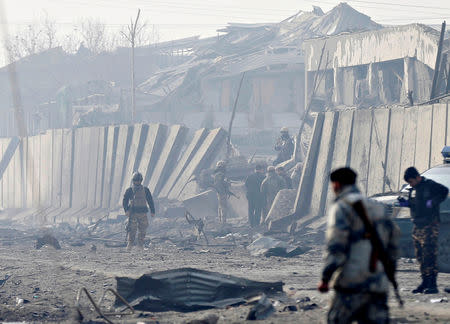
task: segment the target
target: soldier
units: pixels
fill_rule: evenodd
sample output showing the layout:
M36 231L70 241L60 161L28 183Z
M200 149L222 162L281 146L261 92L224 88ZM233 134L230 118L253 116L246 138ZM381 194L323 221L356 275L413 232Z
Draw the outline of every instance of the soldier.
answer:
M284 186L284 181L281 177L277 175L275 171L275 167L269 166L267 169L267 175L263 181L261 185L261 191L263 199L264 213L266 217L269 212L275 198L277 194Z
M278 164L288 160L292 157L294 150L294 143L292 139L289 134L289 131L287 127L282 127L280 133L281 131L281 135L276 144L274 148L276 150L275 151L279 152L276 159L273 163L274 166L278 165Z
M261 192L261 184L265 177L264 172L264 167L261 165L256 165L255 172L247 177L245 184L247 191L246 195L248 202L248 215L250 226L254 227L259 225L261 220L261 214L263 206L263 198Z
M372 242L369 238L371 234L364 225L363 220L356 206L362 206L365 214L381 239L381 243L385 248L385 253L394 266L397 253L397 243L399 235L399 229L390 218L385 205L363 197L355 185L357 174L349 168L341 168L331 173L330 177L332 188L336 196L335 200L329 211L326 239L325 265L322 272L322 279L318 287L319 291L323 293L329 291L329 283L334 273L334 284L335 294L332 299L328 315L328 323L351 323L355 320L359 323L389 323L389 318L387 300L389 284L383 265L378 258L381 253L372 247Z
M214 188L216 189L218 200L218 212L219 220L222 224L226 223L227 214L228 210L228 198L230 194L230 185L225 175L226 171L226 166L225 161L217 161L216 168L214 172Z
M298 188L300 181L302 170L302 162L301 164L300 162L296 164L293 171L292 170L291 178L293 185L294 189L298 189Z
M276 172L284 181L284 185L283 189L292 189L292 180L287 174L284 168L285 167L279 166L277 167L276 168Z
M438 241L440 220L440 204L447 198L448 192L448 188L422 176L418 172L413 166L405 170L404 179L412 188L409 193L408 201L400 198L400 206L411 207L411 215L414 226L412 235L414 243L417 261L419 262L422 282L412 293L420 293L431 294L438 293L437 282L438 269L437 266Z
M153 199L149 189L142 185L143 177L139 172L134 172L132 179L132 186L127 189L123 198L123 207L128 217L127 234L127 250L131 250L135 240L136 233L138 232L138 240L137 245L142 248L143 246L146 233L149 224L148 221L147 214L150 208L151 217L155 217L155 209Z

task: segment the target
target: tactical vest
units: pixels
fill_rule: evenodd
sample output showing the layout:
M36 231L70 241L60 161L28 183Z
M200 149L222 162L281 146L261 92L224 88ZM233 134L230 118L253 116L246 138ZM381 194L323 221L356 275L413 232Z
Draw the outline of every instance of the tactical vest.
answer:
M132 209L136 210L147 209L147 203L145 191L143 186L134 186L132 187L133 193L133 197L130 202L130 205Z

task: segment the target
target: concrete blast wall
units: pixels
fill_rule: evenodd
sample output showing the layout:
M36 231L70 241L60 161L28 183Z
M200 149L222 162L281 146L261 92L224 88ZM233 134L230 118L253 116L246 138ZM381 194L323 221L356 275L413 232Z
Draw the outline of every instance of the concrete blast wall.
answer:
M140 171L144 177L144 184L149 185L155 197L176 198L192 177L202 168L209 168L225 142L226 132L219 128L209 131L203 128L195 133L191 140L187 140L188 129L179 125L169 127L159 124L117 125L116 126L50 130L42 134L21 139L15 138L0 138L0 207L6 209L26 209L30 211L30 219L40 224L51 222L75 222L90 223L110 211L120 207L123 194L130 184L133 171Z
M409 108L389 108L362 110L348 110L320 113L316 119L310 147L306 160L295 204L297 216L322 217L333 196L329 187L328 175L332 169L344 166L350 166L358 172L358 186L363 193L370 196L378 193L398 191L403 183L402 175L404 170L410 166L416 166L420 172L442 163L441 149L446 145L450 145L450 129L449 118L450 110L446 103L426 106L417 106Z

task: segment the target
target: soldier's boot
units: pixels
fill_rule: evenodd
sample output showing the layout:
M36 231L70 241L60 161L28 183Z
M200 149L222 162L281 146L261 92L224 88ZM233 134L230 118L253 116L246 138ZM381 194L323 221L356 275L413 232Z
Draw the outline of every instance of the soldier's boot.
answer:
M439 291L437 287L437 277L436 275L432 275L427 279L429 280L428 283L427 287L424 289L423 293L426 294L435 294L439 293Z
M412 290L412 293L415 294L423 293L424 291L424 290L428 285L427 281L428 281L426 277L422 276L422 282L416 289Z

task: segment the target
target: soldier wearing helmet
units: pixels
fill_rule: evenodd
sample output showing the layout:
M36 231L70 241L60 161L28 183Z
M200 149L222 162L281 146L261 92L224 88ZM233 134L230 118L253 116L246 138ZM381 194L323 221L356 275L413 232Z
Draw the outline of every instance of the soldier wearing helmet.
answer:
M217 193L218 201L218 215L220 223L225 224L227 216L228 208L228 200L230 193L230 184L226 178L226 166L225 161L218 161L216 165L216 169L214 171L214 187Z
M274 148L278 153L277 157L273 164L274 166L278 164L288 160L292 157L294 150L294 143L292 138L290 137L288 128L286 127L282 127L280 131L280 136L277 141Z
M132 185L125 192L123 200L123 207L128 217L127 234L127 250L131 250L136 238L136 233L138 233L137 245L142 248L144 243L146 232L149 224L147 214L150 208L151 217L155 217L155 208L152 196L150 192L149 188L142 186L143 177L141 173L135 172L132 178Z

